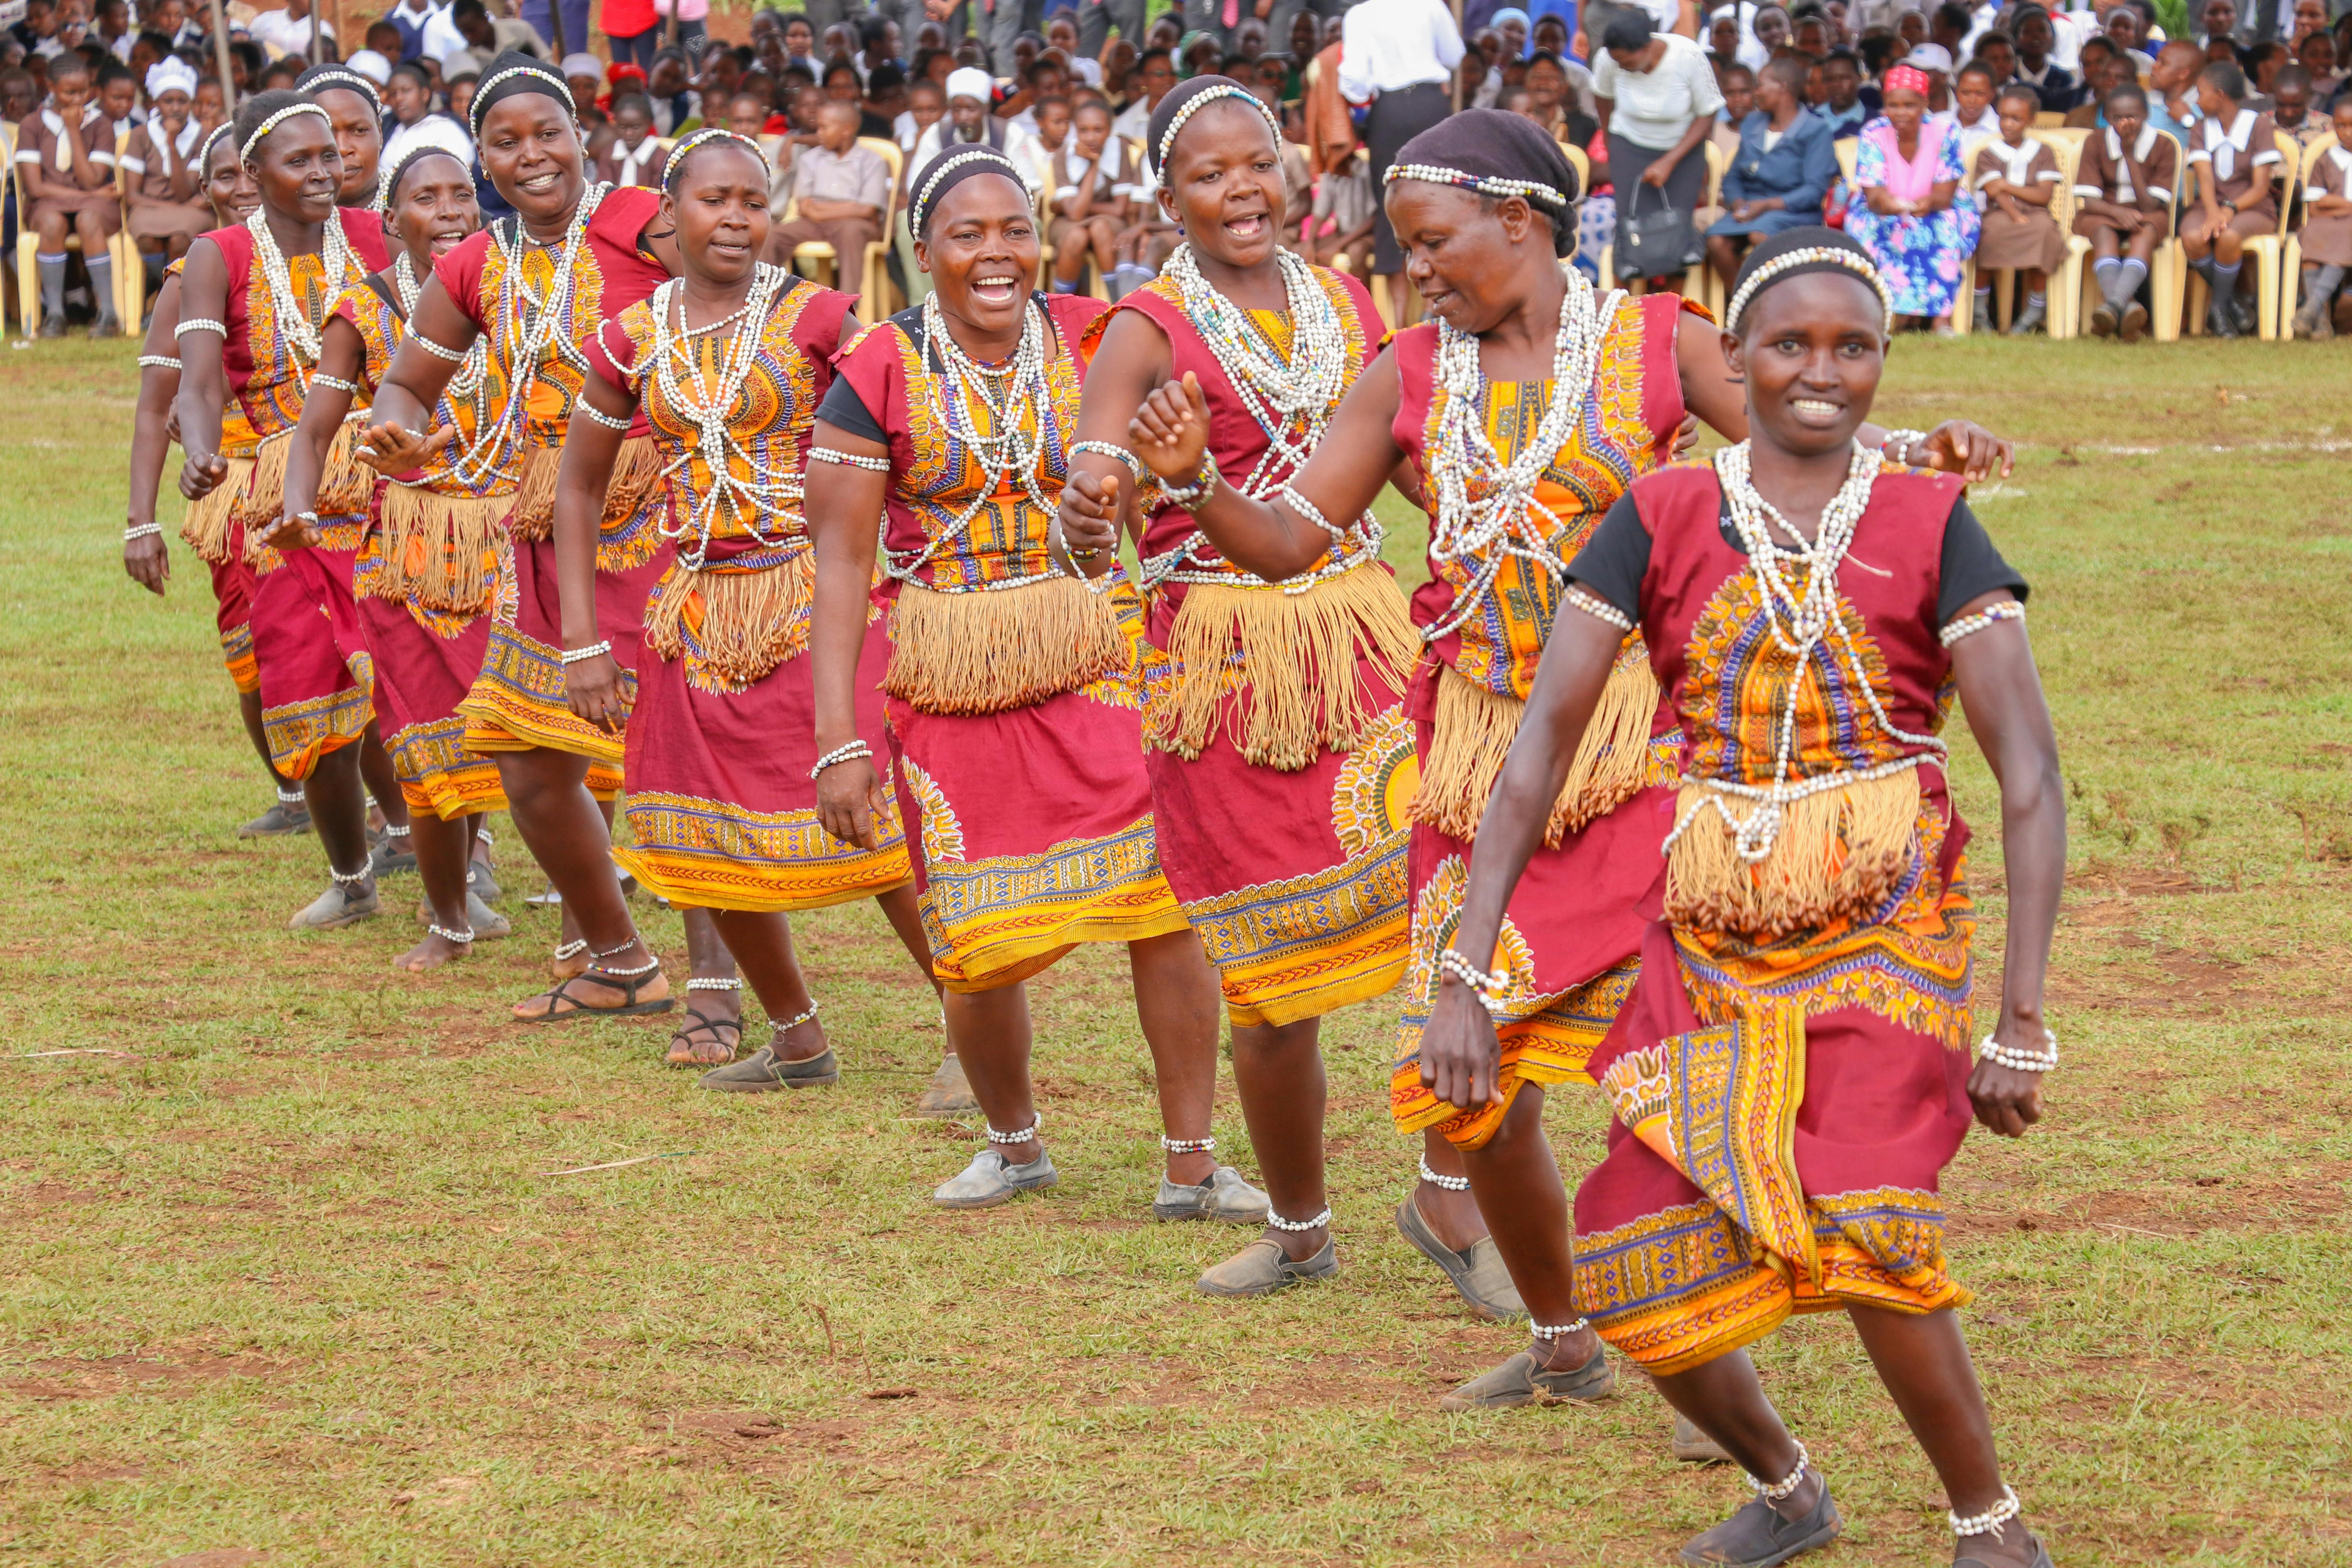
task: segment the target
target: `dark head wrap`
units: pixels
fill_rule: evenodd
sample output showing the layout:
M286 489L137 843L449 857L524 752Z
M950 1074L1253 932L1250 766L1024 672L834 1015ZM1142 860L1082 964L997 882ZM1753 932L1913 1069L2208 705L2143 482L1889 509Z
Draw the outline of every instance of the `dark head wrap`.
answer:
M1631 51L1646 48L1652 40L1654 31L1651 18L1647 12L1638 7L1628 6L1621 10L1610 19L1603 30L1601 44L1604 49Z
M1841 272L1858 279L1874 290L1885 308L1888 331L1893 325L1892 296L1876 266L1864 247L1841 231L1818 225L1788 229L1751 247L1736 275L1723 322L1727 331L1738 332L1742 319L1760 294L1776 284L1810 273Z
M347 65L337 63L324 63L311 67L298 77L296 89L314 94L331 89L352 92L364 100L373 110L381 113L381 100L375 84Z
M488 110L507 98L534 92L559 100L576 118L577 107L566 80L556 68L516 50L506 50L494 58L481 75L469 108L470 130L478 141Z
M1176 137L1191 117L1210 103L1228 99L1244 101L1264 118L1273 133L1278 152L1282 143L1281 128L1269 108L1250 89L1229 76L1204 74L1189 79L1169 91L1150 118L1145 146L1146 166L1163 187L1166 183L1164 164Z
M1526 116L1504 110L1473 109L1454 114L1407 142L1385 174L1389 184L1406 179L1451 185L1496 198L1522 196L1550 224L1557 256L1571 255L1576 237L1575 207L1580 193L1575 174L1554 137Z
M908 221L910 233L919 239L924 236L931 216L947 193L965 180L977 175L993 174L1011 180L1026 194L1028 186L1019 168L1002 153L981 143L952 145L922 167L909 185Z

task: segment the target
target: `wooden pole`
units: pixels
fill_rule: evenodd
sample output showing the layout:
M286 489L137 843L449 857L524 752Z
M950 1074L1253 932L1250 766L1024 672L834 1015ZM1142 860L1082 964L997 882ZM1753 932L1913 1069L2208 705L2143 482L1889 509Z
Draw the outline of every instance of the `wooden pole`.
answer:
M237 106L224 0L211 0L212 28L226 112L233 118Z
M561 0L549 0L552 47L559 75L562 68L562 62L568 53L567 42L564 31Z

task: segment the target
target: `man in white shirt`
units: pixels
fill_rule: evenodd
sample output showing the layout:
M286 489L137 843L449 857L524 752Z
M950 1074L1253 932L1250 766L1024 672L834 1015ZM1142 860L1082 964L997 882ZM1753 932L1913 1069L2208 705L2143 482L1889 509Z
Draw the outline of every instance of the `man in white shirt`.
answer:
M1338 84L1342 96L1352 104L1371 104L1363 130L1372 190L1383 192L1386 172L1405 142L1442 121L1452 111L1452 75L1465 52L1450 7L1435 0L1364 0L1344 15ZM1402 271L1403 257L1382 207L1375 220L1373 272L1392 278Z
M992 99L992 80L984 70L963 67L950 73L945 85L948 103L948 114L921 134L908 170L910 179L943 151L956 144L984 142L1003 153L1018 167L1029 172L1026 182L1034 192L1044 184L1045 155L1029 132L988 113Z

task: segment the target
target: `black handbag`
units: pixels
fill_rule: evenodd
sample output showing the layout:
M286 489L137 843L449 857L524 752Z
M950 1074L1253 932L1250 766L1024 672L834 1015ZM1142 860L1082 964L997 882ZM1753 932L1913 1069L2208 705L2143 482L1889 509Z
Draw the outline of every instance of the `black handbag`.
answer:
M1633 193L1620 216L1614 243L1613 269L1620 279L1661 277L1682 271L1701 258L1691 212L1675 209L1664 186L1653 186L1638 179L1633 182ZM1642 195L1654 190L1658 200L1654 210L1643 211Z

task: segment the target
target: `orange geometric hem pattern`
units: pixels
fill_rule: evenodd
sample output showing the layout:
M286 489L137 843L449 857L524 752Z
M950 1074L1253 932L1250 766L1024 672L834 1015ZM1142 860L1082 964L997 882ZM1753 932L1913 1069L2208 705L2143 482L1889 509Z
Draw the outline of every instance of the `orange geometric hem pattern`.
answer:
M625 808L634 842L614 850L615 859L654 892L682 907L763 913L815 909L876 896L908 882L912 875L905 837L894 812L887 815L881 847L870 851L844 844L824 830L815 809L759 814L725 802L667 793L629 795Z
M405 727L387 738L386 743L404 800L412 811L429 811L444 821L508 807L496 763L474 753L464 744L465 722L460 717Z
M1603 1340L1654 1375L1683 1372L1758 1341L1793 1313L1840 1310L1851 1300L1917 1315L1967 1304L1973 1297L1943 1268L1940 1207L1932 1193L1890 1188L1810 1199L1821 1284L1792 1278L1780 1259L1769 1253L1752 1257L1750 1242L1721 1211L1706 1202L1677 1205L1622 1226L1576 1237L1575 1280L1578 1301Z
M946 989L966 994L997 988L1039 973L1079 942L1138 941L1186 929L1188 922L1159 867L1153 820L1148 814L1127 829L1104 839L1066 841L1035 855L1006 856L969 862L928 858L920 910L937 974Z
M358 684L321 697L263 710L264 734L273 767L289 781L307 780L326 754L357 742L376 716L372 700L373 667L363 655L352 659Z
M541 747L573 752L608 764L617 780L625 752L625 736L617 731L607 731L572 713L565 702L564 669L559 650L519 632L511 624L493 625L483 668L457 711L467 719L465 745L476 752L516 752ZM633 671L622 671L623 700L635 704L636 681Z
M237 691L241 694L257 693L259 687L259 678L250 624L240 624L219 635L224 665Z

